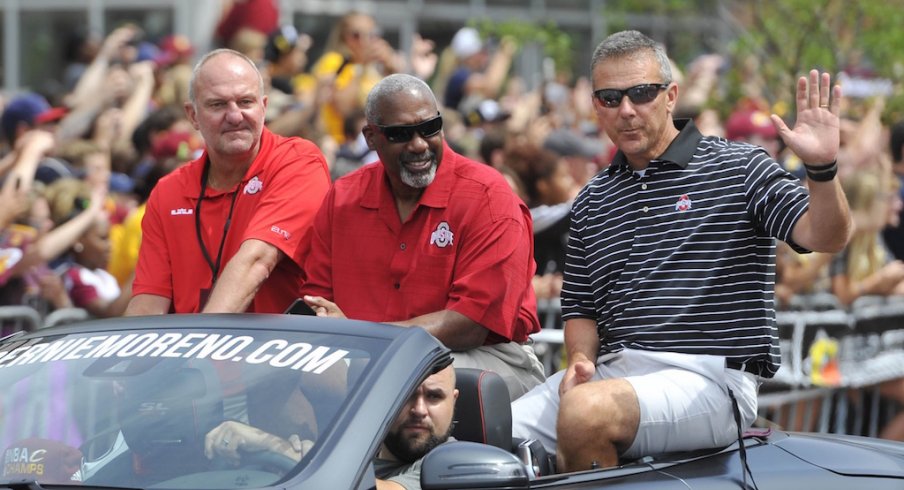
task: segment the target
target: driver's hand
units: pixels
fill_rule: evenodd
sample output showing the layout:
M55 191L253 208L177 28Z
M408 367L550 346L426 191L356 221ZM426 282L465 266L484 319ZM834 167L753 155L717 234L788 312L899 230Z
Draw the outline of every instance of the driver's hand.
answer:
M222 423L207 434L205 438L205 455L208 459L221 458L235 466L239 465L241 458L241 453L268 451L282 454L296 461L300 461L303 456L313 445L313 441L301 440L296 436L288 441L259 429L236 421L227 421Z
M294 434L289 437L289 444L291 445L291 449L297 456L290 454L284 454L293 459L299 460L314 446L314 441L308 440L302 440L298 435Z
M261 430L236 421L227 421L222 423L207 434L205 438L205 456L209 459L216 457L222 458L235 465L240 461L240 450L244 452L251 452L277 448L280 442L289 444L280 438Z

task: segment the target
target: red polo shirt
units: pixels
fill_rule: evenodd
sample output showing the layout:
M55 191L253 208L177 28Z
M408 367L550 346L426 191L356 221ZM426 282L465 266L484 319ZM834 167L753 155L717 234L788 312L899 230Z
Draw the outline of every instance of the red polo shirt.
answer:
M315 220L311 250L305 262L303 293L322 296L335 302L349 318L386 322L407 320L417 316L446 309L461 313L489 330L488 344L510 341L522 342L539 327L531 279L534 273L532 225L528 208L512 191L500 173L491 167L463 158L446 146L433 183L428 186L408 220L402 224L382 163L367 165L335 182Z
M310 240L310 225L330 185L328 168L321 152L313 143L299 138L284 138L264 128L260 152L235 190L220 191L207 187L201 209L201 235L211 260L215 262L233 196L237 192L231 223L227 233L220 266L220 273L246 239L258 239L275 246L286 255L260 287L248 311L282 313L295 298L300 285L300 267ZM200 289L211 287L212 271L201 250L196 231L195 211L206 155L177 169L160 180L149 197L146 214L142 223L142 240L132 294L150 294L171 298L173 313L200 312Z

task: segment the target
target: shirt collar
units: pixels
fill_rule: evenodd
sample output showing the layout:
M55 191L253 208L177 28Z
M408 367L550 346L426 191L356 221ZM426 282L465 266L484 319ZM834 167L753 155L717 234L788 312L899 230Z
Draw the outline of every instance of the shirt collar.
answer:
M187 180L182 187L183 193L186 197L193 199L197 199L201 189L200 183L205 164L208 158L208 151L205 149L201 156L197 159L187 164L189 170L186 174ZM265 160L270 153L269 149L274 145L274 135L265 126L262 130L260 145L258 152L254 160L244 175L239 185L244 186L251 177L260 173L260 170L265 163ZM209 196L214 196L231 193L233 189L221 190L216 190L212 189L208 186L205 194Z
M670 163L678 166L683 169L687 168L688 164L692 159L702 135L696 127L692 119L677 119L673 121L675 127L679 129L679 133L660 157L651 160L651 163ZM630 169L627 159L621 150L618 150L614 157L612 162L608 169L609 176L617 170L625 171Z
M453 182L453 175L457 162L457 156L444 140L443 145L443 157L437 169L435 178L432 183L428 185L418 202L419 205L437 208L447 207L450 199ZM386 173L386 169L381 160L376 178L370 181L362 196L361 205L366 208L379 208L381 202L385 199L394 204L391 187Z

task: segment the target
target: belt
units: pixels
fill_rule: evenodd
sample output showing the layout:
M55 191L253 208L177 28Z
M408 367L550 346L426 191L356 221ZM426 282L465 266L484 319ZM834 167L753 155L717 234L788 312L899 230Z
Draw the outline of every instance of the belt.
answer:
M742 362L734 360L726 359L726 367L737 370L742 371L748 372L755 375L759 375L759 371L758 367L756 363L752 361L744 361Z

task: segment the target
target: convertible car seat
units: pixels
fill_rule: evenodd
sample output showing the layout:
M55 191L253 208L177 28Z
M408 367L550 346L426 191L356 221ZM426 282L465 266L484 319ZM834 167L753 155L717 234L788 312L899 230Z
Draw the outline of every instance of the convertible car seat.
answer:
M208 468L209 462L204 455L204 442L206 434L223 421L223 404L219 381L215 372L209 363L201 361L187 365L166 367L167 375L161 375L159 367L152 379L139 375L123 380L123 392L118 404L122 435L131 450L133 471L139 479L146 478L150 481L159 481L184 474L203 471Z
M459 391L455 412L455 424L452 435L457 440L477 442L499 447L508 451L512 451L512 426L511 403L507 388L501 377L495 372L473 368L456 368L456 387Z

